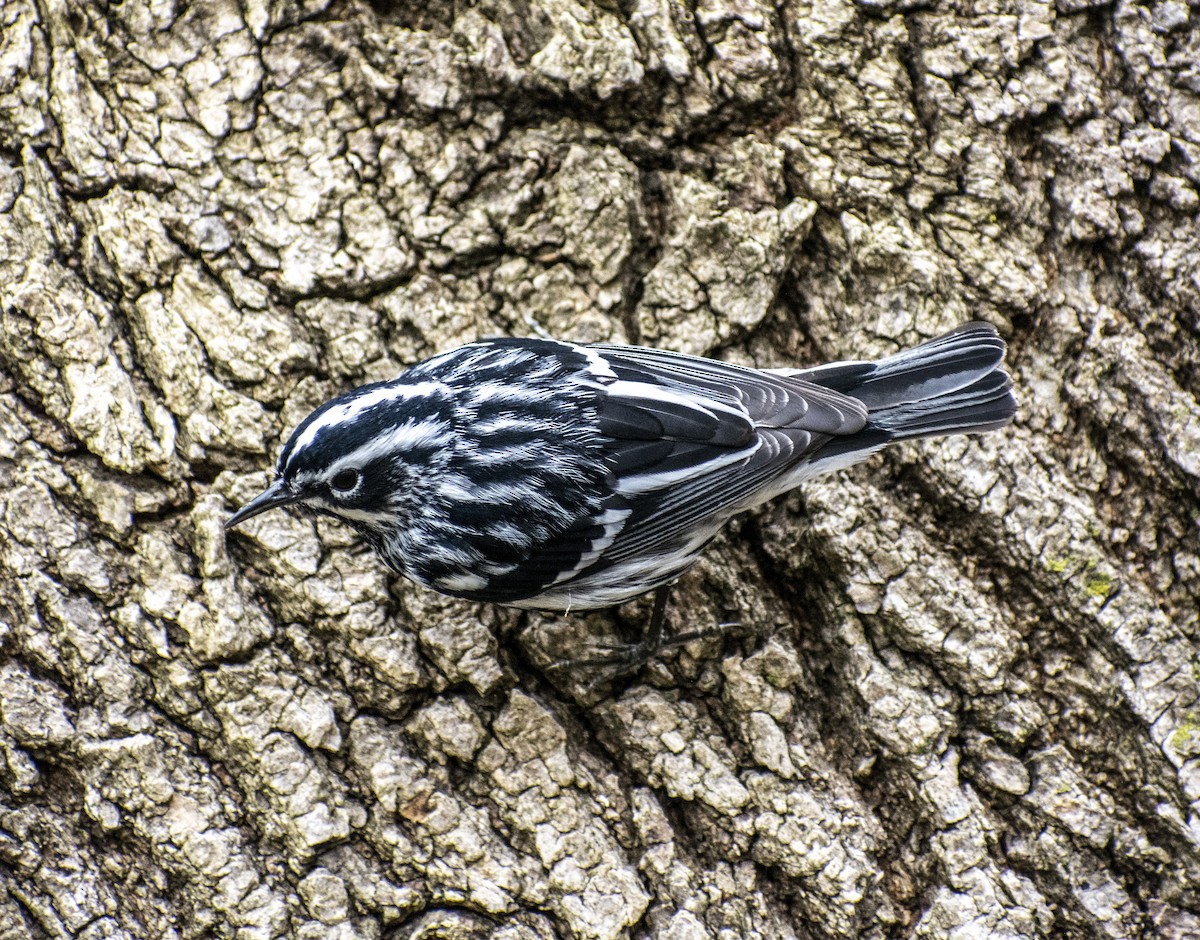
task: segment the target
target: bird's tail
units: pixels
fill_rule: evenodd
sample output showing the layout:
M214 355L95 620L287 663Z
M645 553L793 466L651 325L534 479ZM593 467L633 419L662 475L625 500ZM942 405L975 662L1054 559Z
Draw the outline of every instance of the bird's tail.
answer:
M831 442L820 452L821 459L836 458L836 451L853 452L876 449L891 441L959 433L978 433L1003 427L1011 421L1017 409L1010 378L1002 369L1006 346L993 327L980 321L963 325L939 337L876 362L842 362L807 370L789 371L792 375L843 393L862 401L868 412L866 427L852 436Z

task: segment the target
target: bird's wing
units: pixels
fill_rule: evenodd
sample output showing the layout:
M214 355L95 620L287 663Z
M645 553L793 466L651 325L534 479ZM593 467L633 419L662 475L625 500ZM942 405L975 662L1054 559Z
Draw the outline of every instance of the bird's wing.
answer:
M601 356L615 378L606 385L598 410L599 426L614 475L614 490L630 511L603 551L601 562L614 563L640 554L667 551L698 526L715 529L732 514L756 503L755 494L768 491L772 481L830 438L855 433L866 424L866 408L854 398L803 380L681 354L648 349L600 345L589 347Z
M755 425L763 427L794 427L832 435L852 433L862 427L866 419L866 409L857 399L784 372L764 371L685 354L640 347L596 344L588 347L600 354L620 381L648 382L698 401L709 399L743 411Z

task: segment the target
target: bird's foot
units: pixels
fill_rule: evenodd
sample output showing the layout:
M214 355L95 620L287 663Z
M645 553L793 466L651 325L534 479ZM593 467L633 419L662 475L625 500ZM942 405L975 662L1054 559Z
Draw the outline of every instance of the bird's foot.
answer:
M656 656L667 649L694 641L721 635L730 629L741 625L736 622L727 622L708 628L667 637L650 635L635 643L616 643L598 642L591 647L598 655L560 660L546 667L551 670L568 669L599 669L608 671L607 679L620 678L637 672Z

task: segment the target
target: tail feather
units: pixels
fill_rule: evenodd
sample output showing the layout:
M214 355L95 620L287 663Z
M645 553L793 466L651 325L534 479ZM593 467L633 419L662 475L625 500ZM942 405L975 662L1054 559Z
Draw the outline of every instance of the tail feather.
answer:
M893 440L961 433L976 433L996 429L1009 423L1015 412L1015 400L1012 394L1012 383L1006 373L997 368L968 386L933 398L885 406L869 412L868 423L891 432Z
M976 322L964 325L937 338L874 363L874 370L859 386L845 391L864 403L869 411L892 408L901 404L931 401L964 389L998 369L1002 362L1006 346L989 324Z
M974 321L920 345L875 362L843 362L794 373L798 377L833 389L860 400L868 409L867 425L854 435L828 442L816 459L843 461L857 453L864 456L891 441L960 433L976 433L997 429L1011 422L1017 408L1009 376L1001 369L1006 347L992 326Z

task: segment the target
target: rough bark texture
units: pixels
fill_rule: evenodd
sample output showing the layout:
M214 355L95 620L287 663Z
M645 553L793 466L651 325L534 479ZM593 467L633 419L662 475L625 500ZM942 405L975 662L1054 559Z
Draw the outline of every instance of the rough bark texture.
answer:
M1200 405L1200 13L1180 2L789 0L527 0L158 4L3 0L0 28L0 937L781 938L1200 937L1200 656ZM775 366L883 354L971 318L988 318L1008 336L1022 411L1008 433L911 445L805 489L734 525L680 587L674 629L739 620L731 634L674 651L634 680L590 689L545 665L638 628L648 604L582 617L529 616L440 598L395 580L343 527L273 512L226 540L221 521L264 483L282 435L325 397L477 336L544 330L567 339L633 341Z

